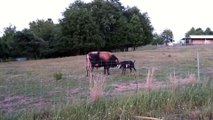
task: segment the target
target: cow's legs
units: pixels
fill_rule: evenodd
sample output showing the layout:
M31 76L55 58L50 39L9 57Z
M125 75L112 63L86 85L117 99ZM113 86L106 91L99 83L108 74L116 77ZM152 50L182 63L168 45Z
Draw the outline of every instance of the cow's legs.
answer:
M93 72L94 67L91 68L87 67L86 68L87 76Z
M104 67L104 76L106 73L106 67Z
M109 72L109 67L107 67L107 75L111 74Z
M109 67L105 67L104 65L104 74L107 75L105 74L109 75Z
M90 75L89 74L89 69L90 68L86 67L86 76Z

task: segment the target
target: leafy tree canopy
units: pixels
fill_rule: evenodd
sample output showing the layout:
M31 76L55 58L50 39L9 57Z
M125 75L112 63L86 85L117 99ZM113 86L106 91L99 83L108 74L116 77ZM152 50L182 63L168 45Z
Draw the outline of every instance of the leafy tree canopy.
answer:
M161 38L163 39L165 44L168 45L169 42L173 42L173 32L169 29L165 29L161 34Z
M199 28L195 29L193 26L185 35L187 37L189 37L189 35L213 35L213 31L208 27L204 30L201 29L203 28Z
M120 50L124 51L131 47L135 49L139 46L149 44L153 41L153 28L150 21L147 13L141 13L137 7L129 7L125 8L120 2L119 0L94 0L89 3L85 3L80 0L76 0L75 2L70 4L62 14L64 18L60 19L58 24L53 23L52 19L42 20L36 20L29 23L29 29L25 29L21 31L16 31L15 27L9 26L5 31L3 35L0 40L0 51L1 49L0 58L19 57L27 57L35 59L39 58L58 57L74 55L84 54L89 51L96 50Z

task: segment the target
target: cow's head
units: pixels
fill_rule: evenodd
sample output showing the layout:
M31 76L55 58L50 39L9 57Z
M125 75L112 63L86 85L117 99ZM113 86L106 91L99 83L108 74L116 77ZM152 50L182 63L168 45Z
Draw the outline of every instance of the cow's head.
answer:
M112 55L109 62L111 68L112 67L116 67L119 63L119 62L118 58L114 55Z

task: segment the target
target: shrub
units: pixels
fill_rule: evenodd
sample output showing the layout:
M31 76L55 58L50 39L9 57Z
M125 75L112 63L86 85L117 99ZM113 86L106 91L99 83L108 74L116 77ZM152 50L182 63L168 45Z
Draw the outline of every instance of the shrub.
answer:
M63 74L60 72L56 72L58 73L54 73L54 75L53 75L56 80L58 80L62 79Z

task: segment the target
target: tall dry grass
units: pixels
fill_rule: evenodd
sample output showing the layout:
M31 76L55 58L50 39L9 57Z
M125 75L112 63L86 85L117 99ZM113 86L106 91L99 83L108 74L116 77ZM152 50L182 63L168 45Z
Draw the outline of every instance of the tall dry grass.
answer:
M146 79L146 83L147 89L151 89L153 84L153 79L154 71L157 69L155 68L150 68L152 69L148 69L148 71Z
M172 90L176 91L174 90L176 90L178 86L185 85L189 85L194 84L198 82L195 76L195 74L191 74L193 73L187 75L185 78L178 79L178 77L177 77L175 72L172 73L174 74L170 73L170 78L169 78L171 85Z
M177 119L182 119L205 120L212 119L212 92L212 83L202 83L194 82L195 76L192 74L183 79L179 79L174 72L171 81L178 81L175 85L179 86L175 88L174 92L170 86L168 89L155 89L148 91L141 91L140 93L133 95L126 94L125 96L116 96L112 99L98 99L103 96L106 77L100 74L95 74L91 75L89 79L90 97L93 102L91 103L87 101L82 101L77 104L73 102L66 106L56 110L56 113L51 114L48 119L57 119L61 118L66 119L75 119L82 120L86 119L91 120L98 120L102 119L107 120L121 119L119 120L128 119L147 119L160 120L165 118L166 120ZM152 84L154 70L150 69L149 72L148 83ZM23 114L20 119L20 120L28 118L29 119L32 117L27 114ZM182 85L182 82L186 82L190 85ZM35 113L31 113L32 116Z

